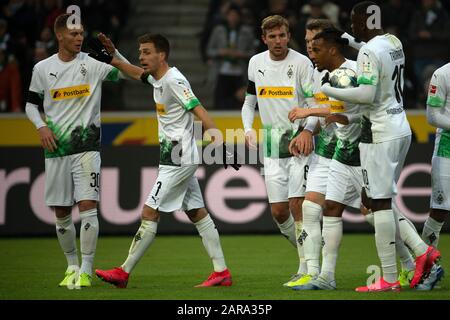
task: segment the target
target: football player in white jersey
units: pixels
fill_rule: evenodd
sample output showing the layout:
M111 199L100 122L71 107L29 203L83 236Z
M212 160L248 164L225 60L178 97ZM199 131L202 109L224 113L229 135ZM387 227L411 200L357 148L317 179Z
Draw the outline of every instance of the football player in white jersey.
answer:
M338 192L345 189L336 188L335 179L330 177L329 166L335 151L336 143L327 144L327 139L322 138L326 132L335 132L328 125L333 122L340 123L336 126L360 124L361 116L360 112L339 112L344 104L342 101L331 101L321 90L322 79L328 71L323 65L333 64L328 58L333 60L333 54L323 54L329 51L329 46L324 50L315 42L314 53L311 46L307 49L313 51L309 55L312 60L316 64L314 84L314 92L316 108L296 108L289 113L290 120L312 116L327 117L320 121L321 131L316 148L316 153L312 158L308 174L307 191L303 207L303 215L307 214L311 206L305 208L306 199L323 207L328 184ZM353 37L331 26L324 28L320 35L309 30L308 27L315 27L318 23L323 24L319 18L307 24L307 35L313 33L312 43L314 37L327 38L321 42L330 45L334 43L335 50L339 50L339 46L348 45L358 50L365 43L355 41ZM397 234L396 249L399 256L402 268L400 272L399 279L402 286L409 286L415 267L414 260L399 234ZM310 275L307 280L293 286L300 286L304 285L313 278L311 270L317 270L319 267L312 268L311 263L318 265L322 238L316 236L315 242L321 243L314 247L315 243L306 237L303 245ZM306 224L304 219L303 228L307 234L312 234L311 229L315 228L320 231L320 212L318 207L316 214L315 224ZM370 202L360 206L361 213L369 224L374 225L373 213L366 208L370 206ZM355 199L354 204L360 199L361 188L352 190L356 193L349 196ZM356 71L356 62L348 60L346 62L350 66L342 65ZM339 61L345 58L338 52ZM359 150L356 146L357 153L359 159ZM358 179L353 180L358 186ZM316 59L316 51L320 57ZM310 190L317 190L316 193ZM320 64L320 69L316 66ZM327 146L332 145L332 149Z
M430 212L429 216L425 222L422 234L423 240L428 244L437 247L439 240L439 235L442 227L450 212L450 62L435 71L430 81L427 102L427 118L429 123L437 128L436 133L435 145L432 160L432 172L431 170L432 192L430 202ZM419 284L418 289L431 290L437 282L443 276L443 269L439 266L434 265L429 277L425 279L423 284Z
M361 203L360 194L362 187L362 178L358 145L361 131L359 122L360 114L359 105L329 99L322 92L320 108L301 109L297 111L308 111L309 115L325 117L331 114L339 114L347 119L347 125L338 124L334 132L338 140L325 177L326 181L325 198L323 213L323 230L322 235L324 243L322 253L322 267L320 275L314 274L312 279L306 283L292 288L296 290L331 290L336 289L335 270L338 251L342 237L342 214L347 205L358 209ZM345 59L342 53L342 47L340 33L329 28L315 35L312 42L312 49L314 56L314 61L318 71L332 71L339 68L346 68L355 71L357 62ZM292 122L298 118L296 110L290 112L289 118ZM320 217L316 216L317 221L320 221Z
M36 127L45 153L45 200L47 205L53 208L56 216L56 231L59 242L67 260L68 266L64 277L59 286L91 287L92 269L99 229L97 214L97 204L100 192L100 119L101 85L104 80L117 81L120 75L119 70L99 62L81 51L84 30L82 24L68 14L62 14L55 19L54 30L58 43L58 53L38 63L34 66L26 110L26 114ZM81 220L80 237L82 260L80 269L76 243L76 231L70 214L74 203L78 204ZM39 104L43 104L45 120L41 119L38 109Z
M333 155L337 139L333 130L325 130L322 120L314 152L311 156L306 184L305 194L305 198L302 204L303 223L301 233L297 236L299 243L303 248L306 264L306 270L299 270L297 275L290 281L285 284L288 287L292 287L304 285L319 273L319 268L320 250L322 246L322 239L320 229L320 217L325 200L326 186L329 164ZM315 35L325 29L333 26L331 21L327 19L315 19L308 22L306 26L305 39L307 52L309 57L314 64L315 56L312 50L312 40ZM314 104L318 105L322 103L320 91L321 80L326 70L320 71L315 67L313 84ZM289 148L294 155L299 155L295 147ZM290 142L293 146L296 142L296 137ZM303 108L294 108L301 110L310 110Z
M374 25L371 8L377 5L369 0L354 5L351 15L352 27L355 37L367 42L359 51L357 62L358 87L345 89L333 88L326 82L321 88L326 95L346 102L362 104L361 108L363 115L360 149L365 191L371 200L371 208L374 214L375 238L383 272L383 276L374 283L356 288L357 292L382 291L400 291L400 284L397 279L397 270L395 248L398 209L393 208L393 199L396 193L396 182L401 171L411 140L411 131L403 107L402 91L403 87L403 74L405 58L402 45L399 39L392 35L384 33L379 20ZM427 246L411 228L405 228L400 221L400 231L403 239L416 256L416 269L410 286L415 287L440 256L439 251L431 246Z
M96 270L96 274L103 280L121 288L126 288L131 272L154 240L157 230L157 225L160 218L160 212L172 212L179 209L184 209L189 218L195 225L201 237L205 248L212 261L214 270L208 278L196 287L225 286L232 286L232 277L226 265L217 229L205 207L199 184L195 175L199 162L199 157L194 136L194 115L200 119L205 130L217 130L213 121L194 94L188 81L176 67L169 67L168 62L170 47L168 40L164 36L145 34L138 39L140 54L139 58L142 68L127 63L109 55L104 48L93 48L95 52L94 56L101 61L112 64L133 79L140 80L153 86L153 91L157 112L160 148L160 161L158 177L143 207L141 224L132 242L127 259L121 266L110 270ZM224 146L220 135L216 135L214 142L217 146ZM227 163L237 170L241 166L229 161L224 161L225 169Z
M290 37L288 20L280 16L274 15L265 18L262 23L262 39L267 46L267 50L252 57L249 62L248 75L249 80L246 97L242 109L242 119L246 137L246 144L254 148L256 144L256 134L252 128L256 104L258 103L259 111L264 130L263 148L264 152L264 176L272 215L282 234L297 248L299 256L299 267L298 274L303 274L307 272L303 256L302 248L298 241L302 227L302 215L301 208L304 197L309 160L309 155L313 149L312 133L317 122L298 121L292 125L287 116L290 110L297 106L305 106L308 99L312 99L313 66L310 60L305 56L289 48L288 44ZM289 142L298 134L301 138L301 156L293 156L289 150Z
M430 214L424 226L422 237L427 243L435 247L438 245L440 231L450 211L450 62L435 71L430 81L427 103L427 118L429 123L437 128L436 133L435 145L432 160L432 194L430 204Z

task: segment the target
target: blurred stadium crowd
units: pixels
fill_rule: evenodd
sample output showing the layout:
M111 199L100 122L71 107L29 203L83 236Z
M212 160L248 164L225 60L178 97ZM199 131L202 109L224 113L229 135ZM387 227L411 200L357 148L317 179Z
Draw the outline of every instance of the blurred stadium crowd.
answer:
M304 38L305 26L311 19L324 18L331 19L339 28L351 33L349 12L357 0L337 0L333 1L319 0L210 0L203 30L199 36L199 54L203 62L208 65L208 79L215 82L215 90L211 92L214 101L213 108L223 110L237 110L241 108L246 88L246 77L248 60L253 54L266 50L260 39L260 24L263 18L269 15L278 14L285 16L291 23L291 48L306 54ZM87 37L95 36L99 31L106 33L116 42L125 35L121 33L130 16L130 1L84 0L0 0L0 112L23 112L33 65L56 52L57 48L52 29L54 20L68 5L75 4L81 7ZM450 0L384 0L379 2L382 12L382 24L386 32L397 35L403 43L407 58L404 90L406 109L424 108L428 82L434 70L450 61ZM356 51L348 51L348 58L356 58Z

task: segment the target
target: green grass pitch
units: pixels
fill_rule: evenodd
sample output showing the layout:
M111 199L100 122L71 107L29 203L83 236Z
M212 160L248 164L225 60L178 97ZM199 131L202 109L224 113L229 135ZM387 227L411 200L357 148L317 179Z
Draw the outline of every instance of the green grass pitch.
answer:
M0 266L2 273L0 284L0 300L17 299L126 299L192 300L211 299L219 300L240 299L252 300L263 299L303 300L309 299L450 299L450 284L448 278L444 278L433 292L422 292L406 289L399 293L354 293L354 287L365 284L368 275L366 271L367 267L378 263L373 234L345 234L343 240L338 261L336 279L339 290L331 291L297 292L281 286L297 269L296 250L280 235L221 236L221 240L227 262L232 273L234 283L232 287L194 288L194 286L206 278L212 270L212 265L198 236L158 236L136 268L130 278L127 289L117 289L95 277L91 288L72 290L56 287L64 274L66 263L56 238L0 239ZM119 265L125 259L132 237L99 237L95 264L96 268L109 268ZM439 248L443 256L441 262L447 272L450 272L450 235L441 235Z

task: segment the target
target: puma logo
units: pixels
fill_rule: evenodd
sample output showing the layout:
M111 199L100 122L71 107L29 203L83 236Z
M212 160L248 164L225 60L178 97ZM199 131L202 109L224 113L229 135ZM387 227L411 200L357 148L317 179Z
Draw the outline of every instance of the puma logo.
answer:
M262 71L259 69L258 68L258 72L259 72L264 76L266 70Z
M55 77L57 80L57 74L59 73L53 74L55 73L49 73L49 75Z

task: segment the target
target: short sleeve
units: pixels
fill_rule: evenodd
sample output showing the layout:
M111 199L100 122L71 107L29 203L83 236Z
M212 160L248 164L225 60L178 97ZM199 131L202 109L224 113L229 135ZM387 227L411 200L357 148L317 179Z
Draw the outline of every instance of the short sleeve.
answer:
M379 79L379 64L377 59L373 53L369 50L363 47L358 53L357 62L357 82L359 86L359 84L368 85L372 85L377 86Z
M120 78L119 75L119 69L113 67L108 73L105 79L103 79L107 81L118 82Z
M36 93L43 96L45 89L45 85L40 74L40 69L37 67L39 66L34 66L32 73L32 76L29 88L29 91Z
M181 106L187 110L191 110L200 104L200 102L194 94L189 84L186 80L182 79L173 79L170 84L170 87L174 95L176 100L180 103Z
M254 59L252 57L249 62L248 69L248 80L252 81L254 84L255 80L254 63Z
M428 106L436 108L440 108L444 106L447 98L447 93L446 86L444 82L444 76L445 75L436 70L431 78L429 88L428 90L427 105Z
M90 67L94 69L95 70L95 74L99 79L103 81L107 80L112 81L118 81L118 76L119 70L114 67L111 65L98 61L92 57L88 57L87 64L88 62L88 68Z
M104 63L98 62L98 66L100 78L101 79L104 81L106 80L111 81L116 76L118 81L118 69L108 64Z
M314 74L314 67L312 63L309 59L305 58L303 62L301 63L299 71L299 78L301 90L304 98L312 98L313 96Z

